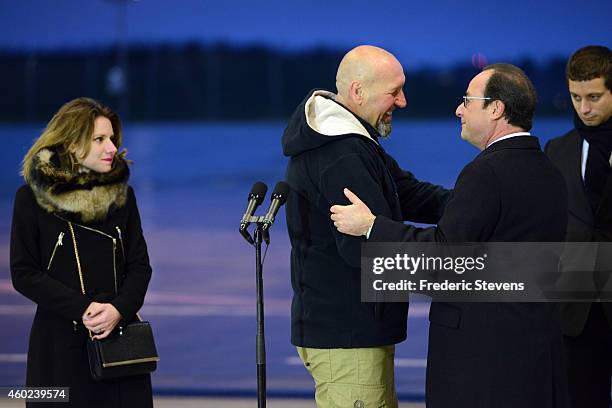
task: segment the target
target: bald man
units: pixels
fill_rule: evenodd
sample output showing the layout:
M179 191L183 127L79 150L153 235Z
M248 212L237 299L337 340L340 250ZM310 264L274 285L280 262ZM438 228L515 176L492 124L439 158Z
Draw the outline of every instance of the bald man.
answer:
M329 207L336 202L349 203L341 192L345 186L357 192L370 207L391 219L430 223L438 222L449 193L441 187L418 181L411 173L401 170L396 162L384 150L378 142L391 134L393 110L407 106L403 90L405 78L401 65L393 55L382 49L370 46L360 46L350 51L341 61L337 74L337 94L323 90L313 90L298 107L290 119L282 140L284 154L290 157L286 177L292 189L286 210L288 229L292 247L291 258L291 273L293 290L291 339L316 385L315 397L318 407L397 407L394 379L394 345L406 339L407 303L361 303L360 298L360 247L365 238L338 234L329 218Z

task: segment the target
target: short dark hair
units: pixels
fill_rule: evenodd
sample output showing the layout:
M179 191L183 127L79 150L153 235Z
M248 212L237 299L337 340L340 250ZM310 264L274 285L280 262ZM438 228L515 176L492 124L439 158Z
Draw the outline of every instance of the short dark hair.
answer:
M489 79L485 87L484 96L491 99L485 101L484 106L485 107L497 100L503 101L505 108L504 116L509 124L516 126L528 131L532 128L532 122L537 100L536 91L531 81L521 69L511 64L499 63L486 66L482 71L493 70L493 74Z
M566 79L574 81L587 81L601 77L604 79L605 85L608 90L612 91L612 52L608 47L602 46L586 46L576 51L570 58L566 67Z

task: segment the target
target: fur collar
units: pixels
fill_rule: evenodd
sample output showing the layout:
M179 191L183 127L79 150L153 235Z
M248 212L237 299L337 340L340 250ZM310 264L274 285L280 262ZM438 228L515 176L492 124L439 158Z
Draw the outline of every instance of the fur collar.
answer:
M78 223L93 223L102 222L114 211L126 205L127 195L129 170L125 160L117 156L111 171L107 173L98 173L94 172L82 173L70 171L60 167L57 152L49 149L43 149L34 157L29 184L39 205L48 212Z

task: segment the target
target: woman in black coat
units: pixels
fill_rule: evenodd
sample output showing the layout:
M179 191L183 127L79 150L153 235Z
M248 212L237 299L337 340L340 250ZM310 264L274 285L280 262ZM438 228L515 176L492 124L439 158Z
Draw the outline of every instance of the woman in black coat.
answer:
M70 387L70 403L57 405L64 407L142 407L153 406L150 375L124 377L112 380L94 381L90 374L85 341L91 330L99 340L107 337L115 328L133 320L143 303L151 273L148 256L133 189L127 185L129 172L124 152L117 153L122 141L121 125L117 115L109 108L89 98L78 98L62 106L24 157L22 172L26 182L16 193L12 224L10 257L12 280L15 289L38 305L29 340L26 387ZM82 269L82 285L79 276L71 231L72 226Z

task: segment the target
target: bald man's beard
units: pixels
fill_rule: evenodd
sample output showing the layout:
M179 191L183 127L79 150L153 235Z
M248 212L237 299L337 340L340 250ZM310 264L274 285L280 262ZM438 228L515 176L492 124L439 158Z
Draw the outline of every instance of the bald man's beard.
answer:
M381 138L385 139L389 138L392 130L392 120L387 123L383 120L387 117L387 115L391 116L391 112L388 112L383 115L378 121L375 127Z
M385 139L389 138L392 130L392 124L390 123L385 123L381 121L380 121L377 126L376 128L381 138Z

